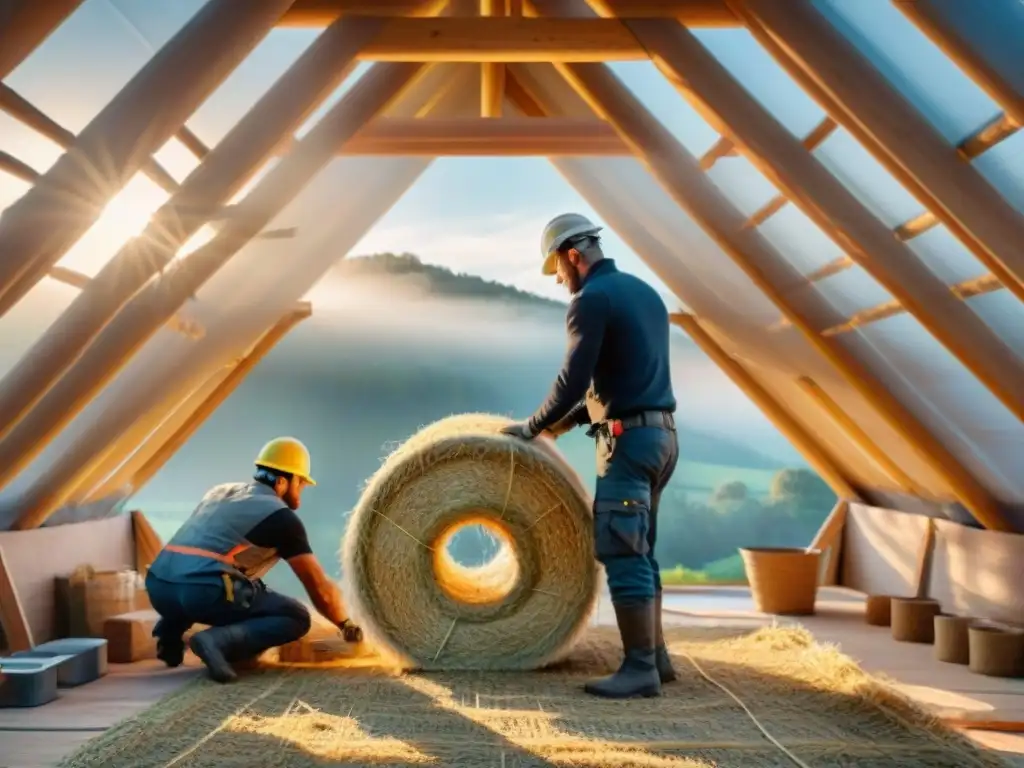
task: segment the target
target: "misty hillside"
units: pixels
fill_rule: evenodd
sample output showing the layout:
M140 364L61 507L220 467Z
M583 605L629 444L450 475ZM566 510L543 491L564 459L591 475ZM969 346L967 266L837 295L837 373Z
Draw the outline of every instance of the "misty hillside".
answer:
M314 314L289 333L151 481L128 501L129 508L145 509L162 535L169 537L211 485L251 478L253 455L266 440L277 435L295 435L311 449L317 486L306 492L302 509L317 554L329 568L337 568L337 551L348 513L384 456L424 425L452 414L477 411L527 418L544 399L563 360L566 304L421 262L413 255L379 254L341 260L309 294ZM714 522L719 512L702 507L724 486L742 483L750 500L767 499L779 470L804 464L748 401L680 330L672 335L673 381L677 395L682 460L665 497L673 499L670 511L686 526L690 515L703 515ZM7 369L70 301L73 290L48 280L3 320L15 323L20 333L0 333L0 370ZM592 483L595 446L581 429L557 443L575 469ZM294 593L299 587L288 572L277 569L270 583ZM703 563L702 537L681 536L699 549L678 562ZM719 542L720 552L732 546Z
M311 448L316 486L304 495L303 512L318 556L334 568L347 514L383 457L422 426L454 413L480 411L527 418L546 395L564 356L564 304L528 294L516 289L420 263L415 257L384 254L341 261L310 295L315 311L272 352L129 505L148 511L162 535L170 535L210 485L250 477L254 453L267 438L284 433L300 437ZM750 417L737 427L737 414L750 407L682 332L673 334L673 376L679 399L681 462L672 486L677 498L705 498L725 482L743 481L754 497L765 497L777 471L793 462L769 455L782 441L762 441L763 421L753 410L753 437L745 433ZM582 476L593 482L594 443L579 430L559 440L559 447ZM299 588L290 573L277 568L270 583L293 592Z

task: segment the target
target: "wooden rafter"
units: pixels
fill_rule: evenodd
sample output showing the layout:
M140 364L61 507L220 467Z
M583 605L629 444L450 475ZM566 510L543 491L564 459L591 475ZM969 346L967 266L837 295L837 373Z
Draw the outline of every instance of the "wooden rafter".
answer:
M809 2L802 0L781 6L773 0L724 0L753 35L782 66L833 118L847 129L902 184L956 236L1015 295L1024 301L1024 253L1019 246L1024 237L1024 217L974 168L966 163L919 111L890 84L882 73Z
M802 376L797 379L798 384L809 397L870 461L880 469L905 492L921 497L925 495L923 489L892 460L889 456L842 408L816 381L806 376Z
M57 410L61 389L73 398L78 411L103 388L181 303L235 255L269 221L293 200L343 143L371 119L386 110L425 74L430 64L392 63L372 68L341 98L290 153L261 179L238 206L239 215L228 220L218 236L185 258L162 287L140 291L98 336L72 367L0 443L0 455L11 454L11 461L24 466L27 457L45 447L37 421L45 425L45 432L51 441L72 411L70 405ZM82 479L95 469L97 458L96 433L78 439L22 497L23 511L14 525L15 529L36 528L54 512ZM104 414L105 427L96 430L108 434L120 434L140 417L127 403ZM0 465L0 477L7 482L15 474Z
M4 79L12 72L80 6L83 0L6 0L0 7L0 80Z
M843 347L819 335L836 313L822 298L809 291L799 295L799 305L783 286L795 285L800 275L757 231L742 227L742 214L708 181L695 159L603 65L562 62L554 66L596 113L613 124L675 201L692 216L776 306L788 314L814 348L863 396L894 431L948 484L958 498L983 525L999 530L1012 530L996 498L935 435L931 433L862 361ZM545 109L554 111L541 93L533 95Z
M895 6L997 103L1001 105L1009 117L1019 125L1024 123L1024 91L1013 83L1015 73L1004 72L992 59L999 60L1001 53L1019 54L1019 49L1008 51L981 50L970 44L956 24L956 14L950 15L948 3L937 3L933 0L894 0ZM1021 21L1019 0L991 0L984 11L998 11L1000 2L1009 13L1000 15L1000 25L1012 24L1019 46L1019 37L1024 34L1024 25ZM1019 70L1019 59L1013 58L1013 67ZM976 15L978 8L971 7L971 16ZM1015 22L1012 12L1018 13ZM962 7L954 10L962 13Z
M312 308L308 303L304 303L289 312L265 333L249 352L234 365L231 371L199 405L180 427L158 445L142 444L137 450L150 457L128 477L116 475L88 495L87 501L100 499L118 491L122 485L128 484L134 492L138 492L192 436L236 389L275 346L296 326L312 315Z
M75 135L48 116L7 85L0 82L0 109L29 128L33 129L65 150L71 149L75 141ZM174 177L155 160L149 157L140 170L165 191L172 194L177 190L178 184Z
M860 499L860 494L838 467L838 463L816 439L761 385L746 367L724 350L721 346L702 326L698 318L688 313L678 312L671 315L672 322L684 330L697 345L762 412L801 454L832 489L840 499L855 500Z
M730 137L745 156L863 269L902 304L910 314L966 368L1020 421L1024 421L1024 360L971 309L950 294L945 284L904 244L893 237L883 222L797 140L763 105L756 101L724 66L685 27L648 20L631 20L624 22L668 80L711 125Z
M152 159L152 155L183 125L188 117L272 29L292 0L264 0L240 5L232 0L211 0L165 43L77 135L70 147L23 196L5 210L0 225L0 316L5 315L98 220L112 197ZM103 169L103 179L97 180L97 169Z
M772 198L759 209L753 213L746 223L747 227L758 227L781 210L790 201L785 195L780 193ZM814 129L803 138L802 143L805 149L811 152L821 145L835 130L839 126L829 117L825 117Z

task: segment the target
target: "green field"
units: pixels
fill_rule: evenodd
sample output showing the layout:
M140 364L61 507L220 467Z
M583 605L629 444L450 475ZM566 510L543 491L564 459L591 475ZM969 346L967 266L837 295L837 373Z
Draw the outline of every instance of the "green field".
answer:
M739 553L713 562L700 570L693 570L678 566L671 568L663 568L661 572L662 581L665 585L676 586L686 586L708 584L746 583L746 576L744 566Z

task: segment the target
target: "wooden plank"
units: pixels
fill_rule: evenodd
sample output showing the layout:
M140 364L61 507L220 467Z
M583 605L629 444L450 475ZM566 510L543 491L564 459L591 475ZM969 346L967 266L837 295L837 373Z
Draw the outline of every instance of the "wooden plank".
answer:
M628 29L617 19L585 18L564 18L542 19L522 17L446 17L442 18L389 18L378 34L359 54L359 60L398 62L574 62L647 61L649 56Z
M916 586L915 597L924 598L928 596L930 584L930 576L931 564L935 547L936 533L936 523L933 518L929 518L925 538L919 551L915 579Z
M160 537L153 528L142 511L131 511L132 524L135 550L135 571L144 576L163 547L163 543Z
M4 634L8 651L13 652L29 650L34 647L33 636L13 580L13 576L4 555L3 547L0 547L0 621Z
M837 585L843 538L843 534L849 506L849 502L845 499L839 499L815 536L808 549L818 549L822 551L825 561L822 565L818 585L825 586Z
M279 22L279 26L300 27L325 27L341 15L364 16L395 16L428 15L438 12L447 2L436 0L296 0ZM675 19L691 27L737 27L739 23L736 17L721 0L605 0L605 5L617 16ZM524 5L522 0L513 0L506 3L509 17L521 15ZM545 5L545 0L532 0L531 5Z

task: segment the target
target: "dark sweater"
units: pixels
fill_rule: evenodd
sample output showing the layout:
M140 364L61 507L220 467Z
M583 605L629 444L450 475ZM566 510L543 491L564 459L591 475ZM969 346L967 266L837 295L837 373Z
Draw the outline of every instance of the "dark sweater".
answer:
M674 412L676 404L671 381L668 312L661 298L652 287L635 276L619 271L612 259L603 259L592 267L570 304L567 314L568 348L563 366L546 401L528 421L535 434L567 420L579 424L626 417L640 412L656 410Z

